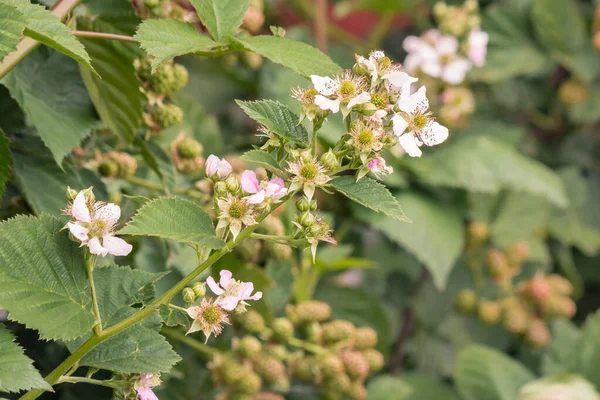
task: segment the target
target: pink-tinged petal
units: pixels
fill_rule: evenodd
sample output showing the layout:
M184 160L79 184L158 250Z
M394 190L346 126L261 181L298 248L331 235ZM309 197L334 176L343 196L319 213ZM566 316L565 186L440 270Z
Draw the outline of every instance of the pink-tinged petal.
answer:
M224 269L220 271L220 279L219 283L222 288L227 289L227 288L231 282L233 276L231 271Z
M421 68L424 73L432 77L436 78L441 76L442 72L442 67L438 60L432 60L430 61L426 61L422 63Z
M316 90L321 94L327 96L333 95L338 86L335 80L329 77L322 77L315 75L311 75L311 80Z
M112 255L117 256L125 256L129 254L132 250L132 246L124 240L120 238L110 235L104 235L102 244L105 249Z
M471 62L466 59L462 58L458 58L450 63L445 67L442 75L442 79L451 84L457 85L463 82L467 73L471 70L472 66Z
M205 168L205 170L206 176L210 177L216 173L218 163L219 163L220 159L216 156L212 154L206 159Z
M91 220L90 212L86 202L84 191L80 191L77 195L73 202L71 209L71 214L73 218L80 222L84 222L89 223Z
M91 254L99 255L101 256L105 256L108 254L108 250L102 246L98 237L94 237L88 241L87 245Z
M339 112L340 105L340 101L338 100L331 100L321 95L316 95L315 98L314 102L317 106L323 110L329 110L335 113Z
M202 308L197 306L195 306L187 309L186 310L187 314L193 319L197 319L200 315L202 310Z
M411 76L404 72L400 71L393 71L383 76L389 83L398 88L401 88L405 86L418 81L418 79Z
M266 191L262 190L257 193L253 195L246 198L245 199L248 204L258 204L262 203L265 199L265 192Z
M232 171L232 167L229 162L224 159L221 159L217 164L216 168L216 172L221 179L227 177Z
M363 104L371 100L371 95L367 92L364 91L349 101L347 108L350 109L359 104Z
M253 194L259 192L259 182L256 175L254 171L249 170L245 170L242 174L241 179L241 184L242 188L245 192Z
M221 295L226 292L216 283L216 282L212 276L211 276L207 278L206 282L209 287L213 293L217 295Z
M424 41L428 42L429 43L434 44L438 42L442 36L441 32L439 30L435 29L430 29L422 35Z
M404 69L410 73L415 73L420 67L423 62L423 58L418 54L414 53L416 54L409 54L405 60L403 65Z
M84 242L88 240L88 236L89 230L83 226L76 223L68 223L67 225L69 230L73 236L79 240Z
M439 55L445 56L449 55L453 55L457 53L459 46L458 40L452 36L443 36L437 41L436 45L436 49Z
M239 294L240 299L245 299L249 298L254 290L254 286L252 282L243 282Z
M231 311L235 309L240 300L238 297L228 296L220 300L218 304L225 310L230 311Z
M396 136L398 136L402 135L408 126L408 122L403 118L399 115L395 114L392 118L393 126L393 131Z
M138 391L139 399L142 400L159 400L152 390L152 389L145 387L139 387L141 388L136 388L137 393Z
M248 300L254 300L256 301L261 299L263 294L262 292L258 291L252 296L245 299Z
M422 39L416 36L411 35L411 36L406 37L403 42L403 48L409 53L418 52L425 44L424 44Z
M119 206L112 203L109 203L102 207L97 210L94 215L94 219L100 219L106 222L108 229L112 228L118 221L121 215L121 210Z
M282 189L285 189L285 184L282 178L281 177L277 177L275 178L270 180L269 183L277 186Z
M421 157L422 153L418 145L417 139L412 132L410 132L403 135L399 137L399 143L409 156L414 157Z
M482 67L485 63L487 50L487 46L489 38L487 33L482 31L478 29L473 29L470 33L468 41L469 41L469 48L468 55L472 62L478 67Z

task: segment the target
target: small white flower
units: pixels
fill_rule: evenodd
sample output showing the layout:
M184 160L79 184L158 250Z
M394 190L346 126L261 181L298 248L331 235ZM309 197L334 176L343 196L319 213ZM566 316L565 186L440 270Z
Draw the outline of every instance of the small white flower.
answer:
M564 374L561 374L550 377L537 380L529 383L522 387L519 394L519 400L600 400L600 397L592 384L583 378L577 375Z
M469 46L468 55L471 61L478 67L482 67L485 63L486 59L487 47L489 37L487 33L482 31L479 29L473 29L469 35L468 42Z
M291 179L291 184L289 190L293 192L298 189L302 188L304 193L308 199L312 199L316 187L323 185L330 181L331 179L325 172L325 168L322 164L315 160L307 162L301 159L298 161L288 163L288 171L294 175Z
M353 75L348 72L346 72L334 79L329 77L323 77L315 75L311 75L311 79L315 88L319 94L315 96L314 102L320 109L331 111L335 113L339 112L341 107L345 107L345 111L351 110L354 106L368 102L370 100L370 96L366 90L364 79Z
M240 232L243 225L248 226L256 224L255 213L246 199L241 199L228 194L227 199L218 199L218 205L219 211L217 229L222 229L228 226L230 231L235 239Z
M217 300L217 304L225 310L231 311L235 309L240 302L243 306L249 305L245 300L252 300L256 301L262 299L262 292L256 292L253 296L254 287L252 282L246 282L238 281L232 278L232 273L228 270L221 270L219 283L216 282L213 277L209 277L206 282L211 290L218 296Z
M193 319L192 325L186 333L187 334L193 333L202 330L206 338L205 343L207 342L211 335L219 336L223 329L223 324L230 324L229 316L222 306L215 303L214 299L209 299L203 298L200 306L194 306L186 309L187 314Z

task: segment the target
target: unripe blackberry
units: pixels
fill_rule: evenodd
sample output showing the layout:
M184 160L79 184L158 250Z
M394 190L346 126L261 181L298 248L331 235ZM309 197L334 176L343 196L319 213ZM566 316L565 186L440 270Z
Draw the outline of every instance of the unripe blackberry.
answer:
M149 8L154 8L159 6L160 4L160 0L143 0L144 6L145 6Z
M109 178L113 178L118 176L119 170L119 165L113 160L107 159L103 161L98 165L98 172L102 177Z
M189 74L187 70L183 65L179 64L174 64L172 70L172 78L173 84L172 91L173 93L179 91L187 85L189 78Z
M218 371L221 379L227 384L231 385L234 384L243 378L248 375L249 371L236 361L232 359L226 359L220 367Z
M167 16L169 20L170 19L175 20L183 22L185 21L185 10L179 5L171 3L171 7Z
M549 299L552 295L552 287L543 276L536 276L521 284L519 288L522 294L532 300L538 303L543 303Z
M508 263L506 255L502 251L498 249L489 249L486 255L486 262L487 268L489 275L495 278L499 278L505 274L508 268Z
M456 296L454 302L456 310L459 312L467 314L471 314L475 312L477 308L477 304L478 298L476 292L470 289L461 289Z
M527 330L525 338L528 343L537 348L544 348L550 343L551 339L551 335L549 330L547 326L543 321L539 320L533 320L530 324Z
M576 79L569 79L561 84L558 91L558 96L560 101L565 104L570 105L577 105L582 103L586 101L589 96L589 90L580 82Z
M287 360L289 356L289 353L286 347L287 346L276 344L268 344L263 350L266 355L274 357L282 361Z
M263 317L257 312L253 310L250 310L243 314L238 317L238 322L241 328L248 332L253 333L258 333L262 332L265 328L265 322Z
M527 330L529 323L530 318L528 314L524 311L518 308L510 308L505 310L502 321L502 325L505 330L513 334L517 334L518 335L523 333Z
M384 357L382 353L374 349L367 349L362 352L369 367L369 373L372 374L380 371L383 367L385 363Z
M326 303L319 301L314 300L300 303L295 308L295 312L298 322L298 323L302 324L310 322L322 322L328 320L331 316L331 307Z
M278 318L273 321L273 325L274 339L285 342L288 338L294 336L294 327L290 320L286 318Z
M139 77L142 81L148 81L152 73L151 62L149 58L145 57L140 59L136 59L134 62L134 67Z
M526 260L529 254L529 245L525 242L519 241L514 243L508 248L506 253L507 257L508 263L513 266L519 266L523 264Z
M268 356L256 358L254 364L256 372L263 378L265 382L270 383L275 383L282 379L286 376L286 370L285 366L281 361L274 357Z
M321 375L320 368L318 363L316 357L312 356L308 356L294 359L291 364L291 368L293 375L297 377L299 380L310 383L318 383L320 379Z
M351 385L348 392L347 393L348 398L351 400L366 400L368 394L367 390L362 383L356 382Z
M160 129L166 129L175 125L179 124L183 119L183 110L178 106L174 104L164 104L160 105L156 105L152 112L152 116L153 120L157 123Z
M259 233L264 233L264 234L280 236L285 235L285 228L282 221L278 218L271 215L267 216L263 221L256 230Z
M282 243L270 242L265 242L265 248L270 259L277 261L289 260L292 256L293 252L291 247L287 245Z
M136 172L137 168L137 161L134 157L127 153L123 152L113 152L112 156L117 163L119 167L119 172L118 176L121 178L127 178L131 176Z
M489 229L487 224L482 222L478 222L474 221L476 222L471 222L468 226L468 230L469 242L475 245L480 245L488 239L489 235Z
M341 373L327 379L324 379L321 385L326 390L341 394L346 393L349 391L352 383L350 378L346 373Z
M262 349L262 343L258 339L253 336L244 336L238 343L237 350L242 358L248 359L253 357L260 353Z
M355 348L360 350L365 349L372 348L376 346L378 341L378 337L377 332L373 329L369 327L360 327L355 330L354 339Z
M323 340L327 343L334 343L345 340L349 339L355 333L355 328L353 324L348 321L344 320L335 320L323 325Z
M182 159L194 159L203 155L203 147L201 143L194 139L189 137L186 137L178 143L177 151L179 155Z
M252 238L247 238L241 242L234 248L234 252L242 259L247 262L252 263L257 262L260 255L263 244L260 240Z
M478 306L477 315L480 321L487 325L491 325L496 324L499 320L501 316L501 307L499 303L494 301L482 300Z
M202 282L195 282L192 286L192 288L197 298L200 298L205 297L206 293L206 283Z
M312 322L302 327L307 342L319 344L322 343L323 329L321 325L317 322Z
M166 64L156 70L150 77L148 82L152 91L158 94L169 94L173 85L173 74L172 65Z
M348 375L353 379L364 380L368 376L369 372L369 365L365 357L362 353L358 352L350 351L345 351L341 353L341 358L344 364L345 369Z
M344 364L341 359L337 355L333 354L326 354L317 358L320 370L325 378L330 378L344 372Z
M240 55L242 56L242 61L249 67L253 70L257 70L262 66L264 61L263 56L257 53L251 52L244 52Z
M197 299L196 295L193 289L191 288L187 287L182 290L182 296L185 302L189 304L194 303Z
M575 315L576 311L576 305L574 301L568 297L559 295L551 296L543 306L545 316L550 317L565 317L570 319Z
M550 275L545 278L552 288L553 292L560 295L569 296L573 293L573 287L569 280L559 275L555 274Z
M260 392L262 393L257 393L253 396L253 400L285 400L285 398L279 394L267 392Z
M261 389L262 385L262 381L261 377L257 374L253 372L247 374L238 381L236 385L236 388L239 392L247 394L252 394L256 393Z

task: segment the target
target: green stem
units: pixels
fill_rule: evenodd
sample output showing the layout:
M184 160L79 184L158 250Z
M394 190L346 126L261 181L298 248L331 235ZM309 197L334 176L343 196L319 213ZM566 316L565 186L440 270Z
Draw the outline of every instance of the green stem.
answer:
M192 338L185 335L178 330L174 329L163 328L161 331L164 335L170 338L178 341L196 350L208 359L212 359L216 355L220 353L217 349L212 348Z
M103 39L124 41L129 42L138 43L139 41L133 37L124 35L112 34L111 33L95 32L86 31L72 30L72 34L78 37L84 37L94 39Z
M169 303L168 306L170 308L181 311L187 314L187 310L185 308Z
M87 271L91 294L93 307L93 311L96 319L97 324L94 327L94 332L98 335L100 335L102 331L102 325L101 316L98 304L96 290L93 275L93 271L95 267L97 259L97 255L90 254L86 256L86 263Z
M94 379L82 377L72 377L62 376L57 380L57 384L66 383L86 383L96 385L113 388L121 388L120 382L114 381L105 381Z

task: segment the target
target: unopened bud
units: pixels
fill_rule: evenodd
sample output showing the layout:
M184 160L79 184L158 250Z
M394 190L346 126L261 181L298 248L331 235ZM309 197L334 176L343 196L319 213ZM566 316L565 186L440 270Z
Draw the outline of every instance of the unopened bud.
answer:
M356 106L356 110L362 114L366 116L371 116L378 110L377 106L370 102L367 102Z
M330 150L322 155L320 160L324 167L328 170L333 170L337 168L339 163L337 158L336 156L331 149Z
M223 181L216 181L214 185L214 192L217 197L224 197L227 193L227 186L225 182Z
M323 325L323 340L328 343L336 343L345 340L349 339L355 333L355 328L353 324L348 321L344 320L335 320Z
M197 300L196 295L193 289L188 287L185 287L182 292L182 296L185 302L189 304L193 303Z
M476 312L478 297L476 292L470 289L462 289L457 293L455 300L455 306L456 310L462 313L469 314Z
M575 314L577 309L574 301L568 297L559 295L555 295L550 298L544 306L545 311L548 316L553 317L553 316L558 317L572 318Z
M256 359L254 366L255 366L255 371L268 383L275 383L282 379L286 376L286 370L285 366L281 361L274 357L267 356Z
M308 211L303 213L299 216L298 221L301 225L305 227L309 227L313 225L316 221L316 217L310 212Z
M380 371L383 367L385 363L383 354L375 349L368 349L362 352L369 367L369 372L372 374Z
M369 327L361 327L356 329L354 336L354 340L355 348L360 350L361 349L365 349L372 348L376 346L378 341L378 337L377 332L373 329Z
M76 197L78 193L77 191L69 187L67 187L66 196L67 200L71 201L75 200Z
M497 323L500 319L501 315L501 307L499 303L494 301L482 300L478 307L477 313L479 320L485 324L489 325L493 325Z
M486 255L486 261L488 272L492 277L497 278L503 276L506 272L508 268L508 264L506 256L501 250L497 249L489 249Z
M286 318L278 318L273 321L273 328L275 339L279 340L284 341L288 338L292 337L294 333L294 327L290 320Z
M225 183L228 191L232 193L234 193L238 192L241 187L240 183L237 177L232 175L226 179Z
M522 283L519 288L523 295L538 303L542 303L549 299L552 295L552 288L544 276L535 276L529 280Z
M94 203L95 201L95 195L93 192L93 186L84 190L84 196L87 202L90 203Z
M319 301L314 300L300 303L296 306L295 311L296 316L299 324L302 324L310 322L322 322L328 320L331 316L332 311L330 306L326 303Z
M368 67L363 63L360 63L358 62L353 65L352 70L356 75L361 76L366 75L370 75L370 72Z
M537 348L544 348L550 343L551 339L551 335L549 330L546 324L541 320L536 319L530 323L529 327L527 330L525 338L531 345Z
M192 286L192 288L194 292L196 297L201 298L205 296L206 294L206 283L202 282L195 282Z
M506 309L502 320L502 325L505 330L513 334L522 334L527 330L529 323L530 318L526 312L521 309L517 308L512 308L510 309Z
M529 254L529 245L525 242L519 241L514 243L508 248L507 253L507 259L509 264L515 266L519 266L523 264L526 260Z
M309 210L311 206L311 201L307 198L304 196L301 197L301 198L297 200L296 205L296 209L297 207L298 211L303 212L309 211Z
M558 96L560 101L565 104L570 105L577 105L582 103L586 101L589 96L589 91L582 83L575 79L569 79L560 85L558 92Z

